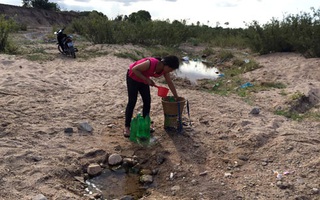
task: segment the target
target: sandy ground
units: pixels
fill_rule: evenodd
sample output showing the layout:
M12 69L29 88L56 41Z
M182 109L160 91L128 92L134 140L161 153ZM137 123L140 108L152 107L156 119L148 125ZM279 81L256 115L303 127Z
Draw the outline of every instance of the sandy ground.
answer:
M273 114L276 107L283 106L290 96L282 93L292 94L298 91L307 95L311 88L320 88L320 58L306 59L299 55L290 53L280 53L254 57L263 67L244 75L245 79L262 81L278 81L286 84L287 88L253 93L249 103L237 96L224 97L189 88L183 84L177 83L178 94L189 101L192 126L185 126L183 134L167 134L163 128L163 112L160 98L156 95L157 89L151 89L152 99L151 117L154 122L157 143L147 148L141 147L122 136L124 121L124 112L127 100L125 81L125 73L132 60L115 57L112 52L120 51L126 47L99 46L99 49L109 51L106 55L90 59L75 59L64 57L58 53L54 44L48 44L48 53L53 55L54 60L41 62L29 61L18 56L0 54L0 154L2 158L0 164L0 199L31 199L42 193L47 199L86 199L84 185L74 177L83 177L88 164L102 162L108 154L117 153L125 157L136 156L144 161L143 167L160 170L154 177L156 184L149 188L145 199L263 199L319 199L320 178L320 128L319 121L309 120L298 122ZM78 124L88 122L93 128L93 133L84 133L78 130ZM256 106L261 108L260 114L254 116L249 112ZM161 165L156 162L160 155L166 159ZM67 128L73 128L74 132L70 135L63 132ZM135 111L141 111L141 100L139 99ZM284 176L280 179L276 179L275 170ZM188 123L188 117L184 111L183 120ZM315 111L319 113L319 106L315 106ZM169 180L170 173L175 175Z

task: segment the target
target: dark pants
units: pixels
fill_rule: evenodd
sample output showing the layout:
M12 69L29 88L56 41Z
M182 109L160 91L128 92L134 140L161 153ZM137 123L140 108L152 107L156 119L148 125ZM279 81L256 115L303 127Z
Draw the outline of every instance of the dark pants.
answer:
M131 120L133 115L133 113L137 100L138 96L138 92L139 92L142 98L143 104L143 117L144 117L150 114L151 100L150 89L149 85L139 82L136 81L129 77L128 73L127 72L126 78L128 94L128 103L126 108L125 117L125 125L126 127L130 127Z

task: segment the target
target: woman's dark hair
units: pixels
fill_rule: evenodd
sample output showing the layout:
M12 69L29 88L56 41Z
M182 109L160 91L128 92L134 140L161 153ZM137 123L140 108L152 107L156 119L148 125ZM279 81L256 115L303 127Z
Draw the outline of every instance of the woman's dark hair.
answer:
M165 65L169 66L170 68L174 69L174 70L179 68L179 60L177 56L168 56L164 57L162 60L161 58L161 62Z

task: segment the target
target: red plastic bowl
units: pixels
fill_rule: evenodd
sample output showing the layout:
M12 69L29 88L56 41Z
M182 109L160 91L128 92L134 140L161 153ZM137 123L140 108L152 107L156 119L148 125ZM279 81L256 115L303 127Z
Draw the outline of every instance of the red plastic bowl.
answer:
M158 96L161 97L167 97L169 90L168 88L159 86L155 86L158 88Z

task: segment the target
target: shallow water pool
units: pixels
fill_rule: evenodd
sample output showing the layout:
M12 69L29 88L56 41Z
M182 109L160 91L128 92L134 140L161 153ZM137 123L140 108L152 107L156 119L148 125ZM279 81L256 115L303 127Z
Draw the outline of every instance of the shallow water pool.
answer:
M175 71L175 75L178 77L183 78L185 78L189 80L193 83L196 84L197 80L202 79L216 79L221 75L218 69L215 67L208 66L207 64L200 60L192 60L188 61L182 61L178 70Z
M142 197L145 190L139 183L139 175L135 173L128 173L124 168L120 168L114 171L109 169L105 169L102 174L86 181L87 186L86 191L90 194L94 193L98 193L102 194L103 199L119 199L125 195L129 195L137 199Z

